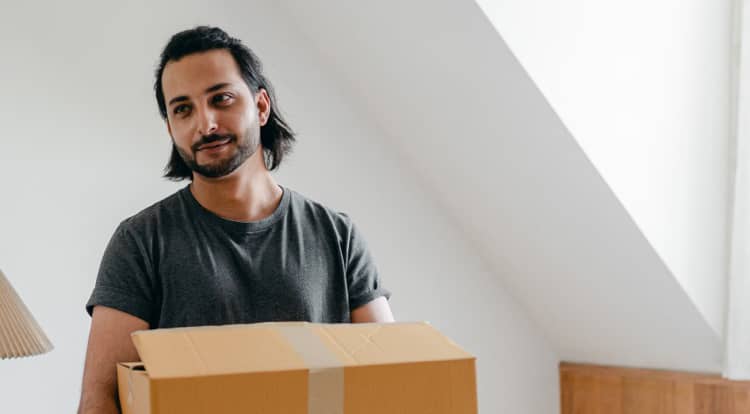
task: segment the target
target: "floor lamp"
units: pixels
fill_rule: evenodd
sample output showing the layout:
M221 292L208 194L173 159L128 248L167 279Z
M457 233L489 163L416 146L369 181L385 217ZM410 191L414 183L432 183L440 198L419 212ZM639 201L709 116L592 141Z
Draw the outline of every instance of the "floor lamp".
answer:
M52 350L53 346L2 272L0 270L0 359L14 358L42 354Z

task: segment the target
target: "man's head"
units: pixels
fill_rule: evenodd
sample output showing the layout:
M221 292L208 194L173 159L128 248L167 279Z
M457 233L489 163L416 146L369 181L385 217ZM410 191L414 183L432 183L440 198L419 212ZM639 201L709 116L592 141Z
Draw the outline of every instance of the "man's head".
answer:
M174 180L192 178L193 171L208 178L217 178L230 174L262 148L263 152L256 155L262 156L267 168L272 171L279 166L283 158L291 149L294 139L293 133L276 108L272 86L262 73L262 66L257 56L237 39L231 37L221 29L201 26L175 34L170 40L162 53L156 75L154 89L161 116L165 120L173 142L173 150L164 176Z

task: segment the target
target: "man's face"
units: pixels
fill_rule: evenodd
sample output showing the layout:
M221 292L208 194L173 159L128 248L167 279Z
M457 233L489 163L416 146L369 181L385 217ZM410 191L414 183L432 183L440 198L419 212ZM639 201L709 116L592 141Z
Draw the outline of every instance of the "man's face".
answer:
M230 52L221 49L187 55L177 61L171 61L166 64L162 77L162 86L167 107L167 126L174 143L181 157L194 172L208 178L218 178L230 174L254 154L262 157L262 151L258 152L260 140L260 125L264 124L270 109L269 101L266 91L262 89L253 95L241 76L239 69Z

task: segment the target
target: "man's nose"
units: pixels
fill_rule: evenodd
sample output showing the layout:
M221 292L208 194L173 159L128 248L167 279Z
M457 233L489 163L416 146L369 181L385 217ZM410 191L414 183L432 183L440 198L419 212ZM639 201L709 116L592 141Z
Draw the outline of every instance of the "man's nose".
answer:
M208 109L203 110L199 111L198 124L199 133L203 136L209 135L215 132L218 128L215 115L213 110Z

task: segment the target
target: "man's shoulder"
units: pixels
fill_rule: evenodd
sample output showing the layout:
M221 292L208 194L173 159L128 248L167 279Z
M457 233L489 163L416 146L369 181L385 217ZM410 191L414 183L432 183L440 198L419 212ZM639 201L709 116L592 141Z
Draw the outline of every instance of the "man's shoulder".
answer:
M183 195L185 188L183 188L154 203L122 221L121 227L128 230L143 231L153 230L162 225L168 224L185 216L187 207L185 199Z
M285 187L290 193L290 206L294 214L299 215L308 220L312 220L315 222L331 223L338 229L343 230L352 226L352 221L349 215L344 212L334 208L329 205L302 194L294 190Z

